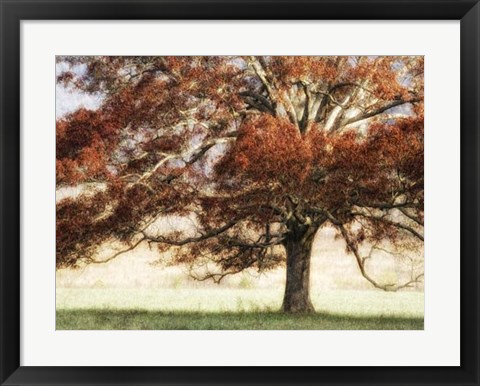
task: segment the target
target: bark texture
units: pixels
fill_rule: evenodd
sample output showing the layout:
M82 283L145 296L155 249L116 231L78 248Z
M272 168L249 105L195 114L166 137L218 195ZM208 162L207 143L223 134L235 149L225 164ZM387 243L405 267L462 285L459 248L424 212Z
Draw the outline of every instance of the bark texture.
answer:
M294 234L286 240L285 245L287 257L286 280L286 285L282 308L283 312L296 313L307 313L315 311L310 298L310 268L311 252L314 234L305 234L302 235Z

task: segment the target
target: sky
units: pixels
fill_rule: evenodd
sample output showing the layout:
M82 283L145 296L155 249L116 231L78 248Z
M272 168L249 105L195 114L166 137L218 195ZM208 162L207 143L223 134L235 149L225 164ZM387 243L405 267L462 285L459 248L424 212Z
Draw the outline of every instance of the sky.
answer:
M90 110L94 110L98 108L102 102L103 99L101 94L88 94L79 91L70 86L66 87L64 85L56 83L56 119L60 118L82 107ZM77 65L72 67L64 62L56 63L56 74L57 76L68 70L79 76L83 75L86 70L86 65Z

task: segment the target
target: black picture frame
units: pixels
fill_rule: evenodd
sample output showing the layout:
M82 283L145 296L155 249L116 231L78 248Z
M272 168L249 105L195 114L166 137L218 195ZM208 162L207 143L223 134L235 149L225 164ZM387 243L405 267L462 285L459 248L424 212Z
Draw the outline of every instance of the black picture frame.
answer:
M1 385L154 385L358 385L479 385L479 242L479 163L480 23L480 5L477 0L269 0L128 0L124 1L54 0L0 0L1 24L1 54L0 207L1 296L0 377ZM20 197L20 20L110 20L115 19L267 19L271 19L390 20L461 20L461 365L457 367L158 367L32 367L20 366Z

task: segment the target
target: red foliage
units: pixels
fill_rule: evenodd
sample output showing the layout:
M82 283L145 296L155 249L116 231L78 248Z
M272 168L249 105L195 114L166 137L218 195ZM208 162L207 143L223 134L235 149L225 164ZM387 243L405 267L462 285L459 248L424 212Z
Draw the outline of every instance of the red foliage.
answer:
M70 65L87 64L87 74L75 80L75 86L85 92L103 93L104 104L96 111L81 109L57 121L57 186L74 186L89 182L105 187L93 194L64 199L57 204L57 264L71 266L79 260L89 261L100 244L115 237L128 243L140 237L162 243L166 238L146 232L149 222L161 214L194 215L200 236L188 251L179 247L178 260L187 262L208 254L228 272L248 267L268 269L282 262L281 254L273 247L294 234L310 237L327 222L355 234L350 247L368 240L386 238L394 241L403 230L392 226L390 218L396 208L408 210L411 217L423 222L423 58L417 57L59 57ZM66 71L58 76L58 82L69 83L74 75ZM352 229L360 223L364 224L356 234ZM182 235L169 235L178 242ZM403 108L403 114L390 108Z
M228 175L244 181L253 183L264 182L272 186L278 183L284 187L297 186L303 183L310 171L312 153L309 144L301 135L296 127L286 119L278 119L268 115L264 114L247 122L241 127L237 140L229 153L220 163L217 168L219 178Z

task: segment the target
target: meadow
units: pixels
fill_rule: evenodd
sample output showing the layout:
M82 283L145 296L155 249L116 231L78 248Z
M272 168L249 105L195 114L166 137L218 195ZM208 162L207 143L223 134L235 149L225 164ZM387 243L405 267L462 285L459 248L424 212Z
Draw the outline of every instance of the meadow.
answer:
M139 289L57 289L57 330L95 330L99 329L114 330L128 329L139 330L167 330L171 329L188 330L208 330L212 329L243 330L255 329L266 330L345 330L349 329L362 330L393 330L398 329L419 330L423 329L423 318L424 298L422 292L407 292L391 293L372 290L360 291L350 291L346 290L328 291L315 295L312 300L317 310L316 314L302 315L290 315L279 312L282 294L280 290L222 289L163 289L159 290Z
M424 294L422 285L395 293L376 290L360 275L353 256L346 253L343 243L335 238L330 229L324 229L315 244L312 258L311 295L317 313L309 315L288 315L280 312L285 282L285 267L259 275L254 271L228 277L219 285L209 282L199 282L192 279L184 267L159 264L159 254L144 247L123 255L107 264L89 265L77 270L65 269L56 271L56 328L60 330L130 330L146 329L167 330L171 329L190 330L226 329L297 330L336 330L357 329L362 330L423 329L424 309ZM404 280L408 278L411 264L379 254L371 259L369 271L381 280ZM419 269L423 269L423 259L419 259ZM167 261L167 256L160 256L160 260Z

